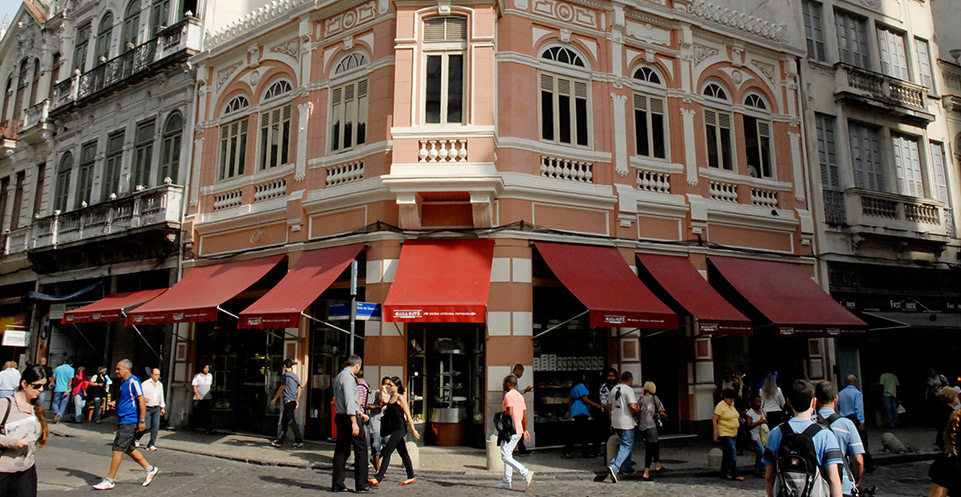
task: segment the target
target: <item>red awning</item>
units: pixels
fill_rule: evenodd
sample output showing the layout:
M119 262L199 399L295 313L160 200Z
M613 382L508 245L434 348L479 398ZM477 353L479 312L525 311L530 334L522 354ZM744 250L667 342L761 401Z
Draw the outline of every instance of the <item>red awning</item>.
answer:
M494 240L412 240L404 242L396 273L383 307L383 320L390 322L449 322L482 323L486 321L486 310L489 290Z
M641 263L639 273L647 272L674 300L697 320L697 333L702 334L750 335L752 331L751 321L719 295L701 275L687 257L646 254L638 254L637 256Z
M285 256L277 255L247 260L194 268L164 294L129 313L126 320L126 324L155 324L204 321L215 321L218 307L252 285L271 270Z
M65 312L61 322L63 324L95 322L123 321L123 310L140 305L153 299L164 293L168 289L152 289L139 291L110 294L100 300L79 308Z
M301 313L329 287L364 247L363 243L308 251L302 254L297 262L277 285L240 314L239 328L290 328L299 326Z
M635 327L649 329L673 329L678 327L676 314L656 297L638 278L616 248L584 245L536 242L535 247L561 282L589 311L591 327Z
M842 333L863 333L868 328L866 324L844 308L811 279L810 274L799 264L721 257L709 257L709 262L726 282L745 300L773 324L778 335L789 336L796 335L817 337L838 335ZM721 283L711 280L716 288Z

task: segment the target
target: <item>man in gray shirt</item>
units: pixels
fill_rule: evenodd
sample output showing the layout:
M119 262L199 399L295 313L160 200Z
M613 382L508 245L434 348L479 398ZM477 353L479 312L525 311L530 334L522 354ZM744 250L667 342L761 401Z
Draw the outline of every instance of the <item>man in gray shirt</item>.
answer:
M286 436L288 425L292 428L295 440L292 448L297 449L304 446L303 435L302 431L296 420L296 410L299 406L299 400L302 390L301 382L298 377L293 371L293 361L288 358L283 362L283 373L281 384L270 404L272 406L276 404L279 399L283 396L283 411L279 436L276 440L271 442L271 446L280 448Z
M336 377L334 385L335 415L335 423L337 431L337 437L333 461L333 472L332 491L337 492L348 491L345 485L346 463L350 449L353 448L355 464L355 492L370 492L374 488L368 484L367 439L364 425L369 419L359 401L356 379L356 374L361 370L362 360L359 355L352 355L348 358L346 367Z

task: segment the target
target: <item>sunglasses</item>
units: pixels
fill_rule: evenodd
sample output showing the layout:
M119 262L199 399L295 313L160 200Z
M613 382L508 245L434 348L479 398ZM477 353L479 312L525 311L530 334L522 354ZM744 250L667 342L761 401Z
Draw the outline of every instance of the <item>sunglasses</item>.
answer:
M36 390L41 390L45 388L46 384L47 383L31 383L27 385Z

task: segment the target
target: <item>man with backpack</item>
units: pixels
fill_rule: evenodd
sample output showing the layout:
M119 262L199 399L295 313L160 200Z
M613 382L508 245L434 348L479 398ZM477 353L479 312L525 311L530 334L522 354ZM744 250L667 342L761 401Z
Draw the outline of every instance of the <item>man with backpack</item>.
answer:
M766 466L765 483L767 497L842 497L842 488L838 469L834 466L842 464L842 456L837 437L829 430L812 421L815 408L815 389L811 383L798 379L788 390L788 399L794 412L794 417L774 428L769 435L763 459Z
M822 381L816 387L816 398L819 409L817 417L819 424L827 427L837 437L842 455L841 475L842 491L844 496L857 496L857 486L863 474L864 464L863 454L865 450L856 427L850 419L841 416L834 411L838 396L836 387L829 381Z

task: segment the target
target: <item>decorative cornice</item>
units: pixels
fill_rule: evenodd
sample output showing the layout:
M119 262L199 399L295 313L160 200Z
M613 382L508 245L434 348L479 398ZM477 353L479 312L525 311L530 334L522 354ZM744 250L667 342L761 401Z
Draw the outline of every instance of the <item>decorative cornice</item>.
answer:
M783 22L778 24L761 19L749 14L733 10L727 7L703 0L696 0L689 5L688 9L690 13L697 17L713 22L757 35L769 39L780 42L785 41L787 34L787 24Z
M265 23L281 17L298 7L312 3L312 0L276 0L250 13L217 31L205 33L204 50L211 50L235 38L259 28Z

